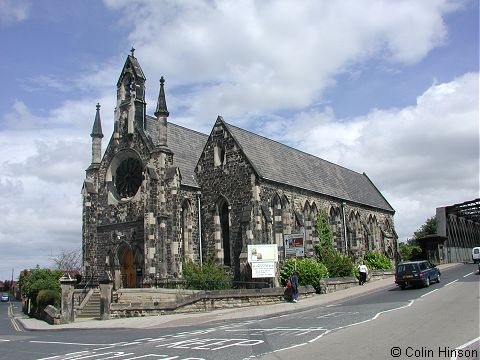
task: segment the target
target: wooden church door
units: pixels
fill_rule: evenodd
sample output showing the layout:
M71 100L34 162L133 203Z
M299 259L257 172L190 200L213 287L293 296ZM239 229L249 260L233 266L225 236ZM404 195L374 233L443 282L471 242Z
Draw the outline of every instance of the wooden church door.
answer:
M134 259L133 251L131 249L127 249L129 250L126 250L123 257L122 274L123 282L123 286L127 288L135 288L136 286L135 272Z

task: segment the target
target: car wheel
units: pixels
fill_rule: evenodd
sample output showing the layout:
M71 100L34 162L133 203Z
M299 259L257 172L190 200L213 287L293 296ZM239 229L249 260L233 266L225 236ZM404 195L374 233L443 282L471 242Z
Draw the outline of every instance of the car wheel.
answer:
M403 290L405 290L406 286L404 285L400 285L400 289Z
M425 283L425 287L429 287L430 285L430 279L431 278L427 277Z

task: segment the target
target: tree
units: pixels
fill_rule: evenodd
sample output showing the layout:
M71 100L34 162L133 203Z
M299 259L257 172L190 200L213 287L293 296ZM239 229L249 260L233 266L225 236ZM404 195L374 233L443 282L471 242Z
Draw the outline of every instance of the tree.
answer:
M333 234L331 226L328 221L327 213L322 209L320 209L317 214L316 226L315 227L320 247L325 248L333 248Z
M59 294L61 292L59 279L63 275L63 271L57 270L42 269L38 267L30 271L26 271L22 272L19 278L19 285L22 295L30 299L33 304L33 310L36 311L37 306L36 302L38 294L42 290L51 290Z
M400 256L402 260L413 260L418 259L422 257L422 250L417 240L428 235L436 234L437 230L436 223L436 219L434 215L426 220L424 224L418 229L414 233L413 237L407 240L406 243L399 243L399 250Z
M399 250L400 256L403 261L411 260L416 258L420 255L422 251L420 247L413 238L406 242L408 243L400 243L399 246Z
M414 233L414 239L416 240L425 236L430 235L436 234L437 230L437 225L435 216L431 216L433 217L428 218L424 224L416 231Z
M319 243L314 245L314 248L318 262L322 263L328 270L329 277L334 277L353 276L355 273L355 266L351 259L337 250L333 248L333 232L326 213L323 209L320 209L317 214L316 229L317 236L319 240Z
M64 271L76 271L80 272L81 268L81 253L80 249L61 249L59 253L55 255L50 255L50 259L54 264L55 269L58 269Z

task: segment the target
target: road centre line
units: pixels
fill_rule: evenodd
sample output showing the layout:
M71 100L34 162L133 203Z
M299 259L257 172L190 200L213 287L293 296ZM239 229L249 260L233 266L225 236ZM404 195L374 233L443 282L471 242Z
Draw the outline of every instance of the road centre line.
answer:
M0 342L8 342L12 340L4 339L0 339Z
M420 296L422 298L430 294L439 290L440 289L435 289L431 291L424 294Z
M444 285L444 287L448 286L458 281L460 279L456 279L456 280L450 282Z
M472 273L469 273L463 276L464 279L466 277L473 274L475 272L470 272Z

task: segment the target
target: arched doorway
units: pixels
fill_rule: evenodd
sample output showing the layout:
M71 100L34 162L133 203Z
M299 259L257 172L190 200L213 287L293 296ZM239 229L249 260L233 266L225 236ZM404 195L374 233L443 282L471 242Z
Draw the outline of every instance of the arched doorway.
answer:
M136 277L135 266L134 255L132 249L128 248L124 252L122 257L121 272L122 280L122 284L124 288L136 288Z

